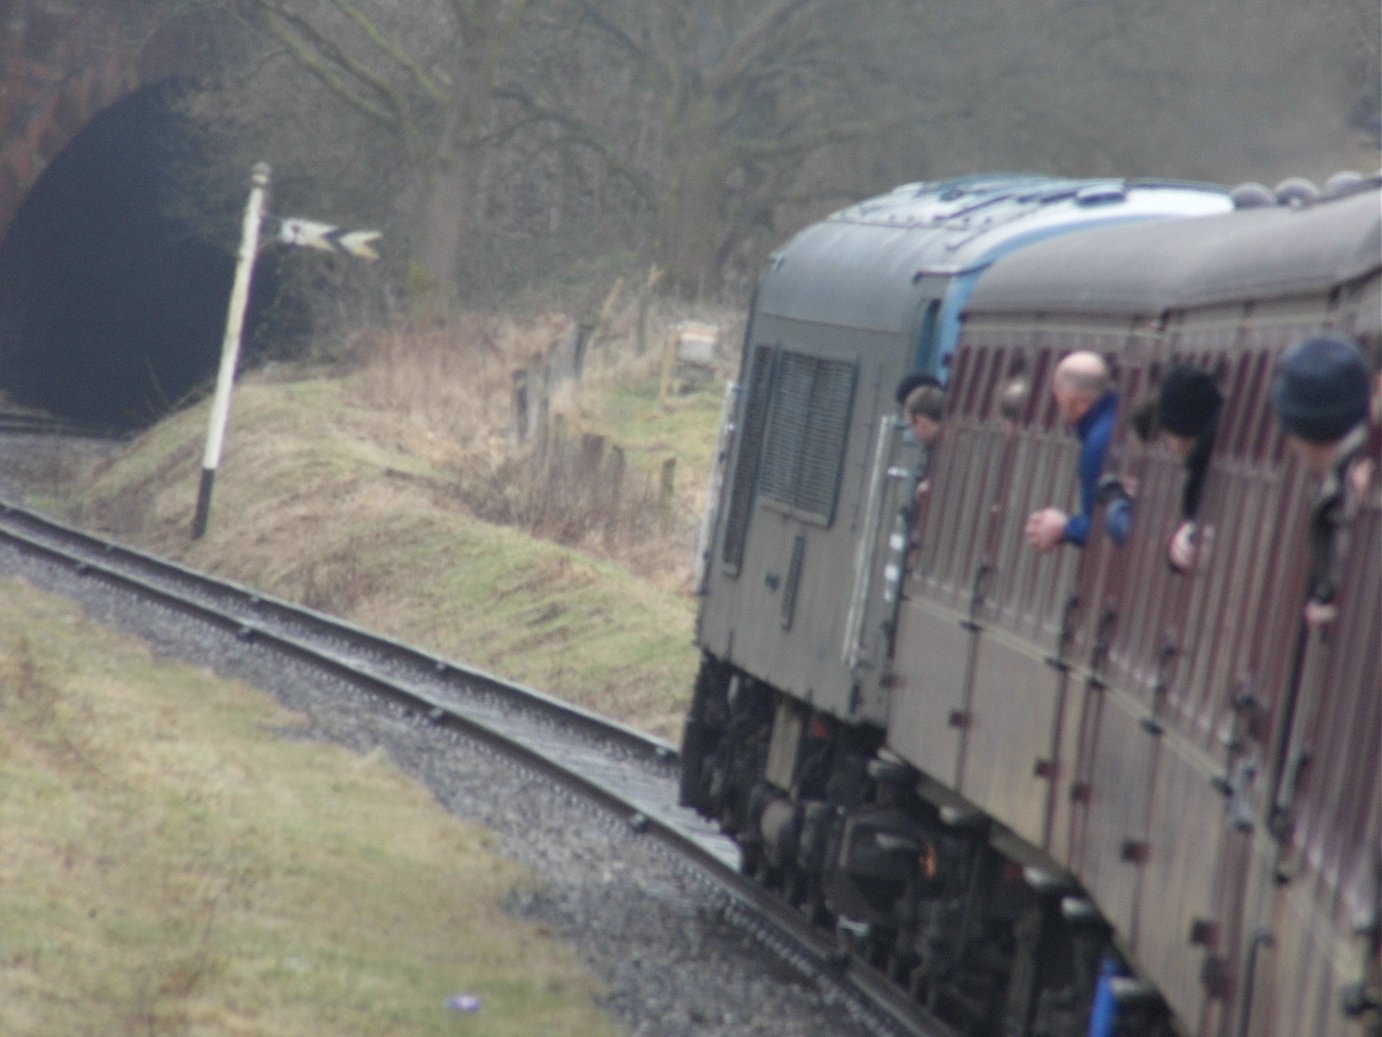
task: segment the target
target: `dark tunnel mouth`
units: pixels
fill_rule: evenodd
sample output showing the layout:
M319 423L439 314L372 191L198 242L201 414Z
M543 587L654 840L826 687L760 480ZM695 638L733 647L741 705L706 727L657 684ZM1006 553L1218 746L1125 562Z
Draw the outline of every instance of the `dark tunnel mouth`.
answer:
M26 196L0 246L0 388L15 403L39 408L65 420L127 432L147 427L208 385L215 370L225 333L227 300L234 271L239 213L200 213L190 185L204 156L198 134L178 105L188 83L167 79L134 92L96 116L52 162ZM258 354L259 311L273 291L273 271L257 269L245 328L245 361Z

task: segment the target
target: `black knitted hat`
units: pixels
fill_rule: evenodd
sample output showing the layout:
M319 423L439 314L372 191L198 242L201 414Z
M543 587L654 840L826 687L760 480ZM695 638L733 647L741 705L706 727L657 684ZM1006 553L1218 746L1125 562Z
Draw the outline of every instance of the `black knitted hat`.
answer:
M895 388L895 398L899 407L903 406L910 393L920 386L927 385L941 387L940 379L931 374L919 371L915 371L904 375Z
M1286 433L1311 442L1330 442L1338 439L1367 417L1369 391L1367 366L1357 346L1347 338L1331 335L1320 335L1300 342L1286 350L1278 360L1271 398L1278 422Z
M1209 427L1222 402L1222 397L1208 373L1185 365L1175 365L1167 372L1161 383L1158 395L1157 421L1160 428L1175 435L1197 437Z

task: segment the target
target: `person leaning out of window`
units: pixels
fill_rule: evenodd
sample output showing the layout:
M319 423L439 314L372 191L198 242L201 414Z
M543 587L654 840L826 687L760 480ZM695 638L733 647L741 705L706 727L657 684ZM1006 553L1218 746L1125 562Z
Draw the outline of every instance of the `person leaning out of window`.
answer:
M1179 364L1172 366L1163 379L1156 395L1135 405L1128 421L1137 437L1145 442L1158 435L1171 452L1182 461L1186 473L1182 489L1181 519L1166 551L1169 566L1176 572L1187 573L1205 568L1213 540L1213 529L1197 521L1223 401L1211 375L1187 365ZM1099 499L1106 502L1105 530L1114 543L1122 546L1130 536L1136 487L1131 481L1108 475L1100 482Z
M1278 360L1271 392L1272 408L1289 446L1312 472L1323 477L1312 502L1308 528L1310 553L1305 620L1313 630L1334 621L1338 613L1337 595L1347 563L1349 526L1370 491L1376 460L1370 455L1367 422L1369 410L1369 370L1357 345L1350 339L1328 333L1306 339L1287 349Z

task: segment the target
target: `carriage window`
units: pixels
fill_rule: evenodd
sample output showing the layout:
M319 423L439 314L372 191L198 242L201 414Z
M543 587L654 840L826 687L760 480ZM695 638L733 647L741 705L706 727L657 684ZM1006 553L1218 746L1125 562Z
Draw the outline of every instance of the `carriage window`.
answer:
M833 518L844 454L856 372L856 364L785 351L779 357L763 444L760 490L764 498L804 516L829 524Z

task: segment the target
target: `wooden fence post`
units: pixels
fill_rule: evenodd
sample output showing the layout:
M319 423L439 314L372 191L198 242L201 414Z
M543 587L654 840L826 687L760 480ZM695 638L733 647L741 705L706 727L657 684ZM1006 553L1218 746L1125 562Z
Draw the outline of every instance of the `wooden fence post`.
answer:
M628 512L623 496L626 461L625 453L622 447L611 443L609 452L608 475L608 503L605 527L605 539L607 544L612 543L617 536Z
M663 275L663 271L655 264L650 267L648 276L643 289L639 294L635 334L635 355L642 357L646 351L646 325L649 308L653 291Z
M512 396L513 421L516 441L520 446L526 443L532 430L533 411L529 387L528 369L519 369L512 372L513 387Z
M670 530L672 523L672 509L674 493L676 457L666 458L662 464L660 473L659 494L658 502L659 506L661 531L665 534Z

